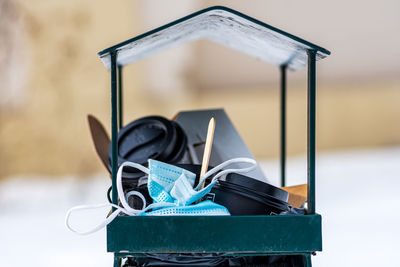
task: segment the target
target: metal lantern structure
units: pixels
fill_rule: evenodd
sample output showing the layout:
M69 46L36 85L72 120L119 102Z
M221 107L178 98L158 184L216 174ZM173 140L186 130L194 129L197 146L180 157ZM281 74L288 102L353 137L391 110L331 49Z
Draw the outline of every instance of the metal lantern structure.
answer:
M144 256L148 253L223 253L228 255L303 255L306 266L311 266L311 253L322 250L321 217L315 210L315 193L316 115L316 61L324 58L331 53L323 48L227 7L216 6L204 9L108 48L98 53L106 68L111 71L111 120L112 138L111 142L112 156L112 203L118 204L116 185L117 163L117 140L118 130L122 127L123 107L122 72L124 66L145 58L155 53L182 43L202 39L208 39L250 55L280 68L281 112L281 183L285 186L286 86L287 69L294 71L306 66L308 67L307 104L307 175L308 191L306 215L252 216L172 216L168 217L146 216L117 216L107 227L107 251L114 253L114 266L119 266L123 257L133 256L137 257Z

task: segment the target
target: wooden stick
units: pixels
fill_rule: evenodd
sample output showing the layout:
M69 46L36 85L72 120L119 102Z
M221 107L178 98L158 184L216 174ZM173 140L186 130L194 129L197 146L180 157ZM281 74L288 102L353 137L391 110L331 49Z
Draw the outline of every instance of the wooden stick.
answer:
M209 122L207 135L204 150L202 164L200 175L200 180L208 170L209 160L210 158L213 141L215 126L215 119L212 117ZM204 186L205 181L203 181L199 188L200 191Z

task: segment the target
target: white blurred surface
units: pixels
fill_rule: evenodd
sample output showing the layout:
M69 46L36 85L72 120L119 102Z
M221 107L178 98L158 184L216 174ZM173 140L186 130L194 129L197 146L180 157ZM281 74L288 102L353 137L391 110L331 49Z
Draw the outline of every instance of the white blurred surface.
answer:
M313 266L392 266L398 263L396 252L400 249L398 242L400 235L400 215L397 210L400 203L400 195L398 191L400 184L400 147L385 149L337 152L326 154L318 154L317 165L317 212L323 216L323 251L313 258ZM106 252L106 236L103 230L89 236L79 236L68 231L64 225L65 210L75 205L102 203L106 201L105 193L111 182L106 175L98 175L82 180L70 178L48 180L38 177L25 180L21 177L9 180L0 184L0 266L112 266L112 255ZM289 185L306 182L306 162L304 156L288 159L287 177ZM96 224L102 220L107 211L103 209L91 214L78 214L73 218L76 226L85 227ZM277 161L264 161L262 165L272 183L278 184L279 165Z
M112 255L106 252L106 233L104 229L89 236L79 236L69 231L64 224L65 213L70 207L84 203L89 204L102 203L106 201L106 194L110 181L106 175L96 177L91 177L83 181L71 178L46 180L40 178L27 180L19 179L6 181L0 185L0 256L0 266L39 266L43 267L50 266L112 266ZM107 212L103 209L95 214L91 213L87 216L81 214L74 216L74 221L96 224L102 220ZM93 221L84 220L93 217ZM81 227L87 226L74 224Z
M322 217L323 252L319 252L316 257L312 257L314 266L398 266L400 261L397 256L400 247L399 243L400 233L400 215L398 211L400 202L400 195L398 191L400 187L400 147L388 149L366 150L352 151L318 154L317 165L316 198L316 210ZM306 161L304 157L290 159L288 163L287 175L288 185L294 185L306 182ZM276 162L267 162L263 165L269 179L277 185L279 169Z

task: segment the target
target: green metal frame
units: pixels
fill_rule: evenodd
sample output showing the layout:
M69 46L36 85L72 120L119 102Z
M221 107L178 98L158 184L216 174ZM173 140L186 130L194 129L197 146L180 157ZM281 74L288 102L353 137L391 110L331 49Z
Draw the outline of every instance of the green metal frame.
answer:
M116 64L117 52L111 52L111 111L111 148L112 152L111 156L112 160L111 164L112 168L111 167L112 181L112 201L114 204L118 204L118 199L116 187L116 178L118 165L117 160L118 151L117 142L118 129L117 126L118 115L117 110L118 105L117 104L117 62Z
M315 214L304 216L289 215L275 216L201 216L196 217L186 216L151 217L139 216L135 218L124 216L117 217L108 227L107 231L108 247L109 252L129 253L136 256L148 253L229 253L233 255L244 255L299 254L305 254L322 249L320 231L321 233L321 215ZM136 229L147 229L139 231L131 228L134 221Z
M281 113L280 121L281 129L280 148L281 172L281 185L283 188L286 184L286 77L287 65L283 65L280 67L281 75L281 89L280 93Z
M315 164L316 142L316 53L312 50L308 50L308 80L307 93L308 97L307 104L307 173L308 195L307 201L308 209L308 214L315 214Z
M316 70L317 50L311 48L306 50L308 55L307 116L307 180L308 184L307 215L253 216L198 216L194 217L178 216L163 217L129 216L118 216L107 227L107 251L115 254L114 266L120 266L122 257L133 256L144 256L148 253L223 253L231 255L303 255L306 266L311 266L311 253L322 250L321 216L315 213L315 186L316 120ZM122 65L118 65L118 50L120 46L116 45L99 53L104 56L105 51L110 54L111 86L111 129L112 169L112 202L117 205L118 201L116 186L117 160L118 149L117 144L118 131L123 125L123 108ZM280 124L281 128L281 140L280 144L281 154L281 184L285 186L286 144L286 78L288 62L279 66L281 71L281 92L280 96L281 110ZM330 51L324 50L328 55ZM136 41L137 37L130 40ZM126 44L129 40L121 44Z
M123 96L122 83L123 85L122 78L122 71L123 67L122 65L118 65L118 119L119 125L118 123L119 129L120 130L123 126Z

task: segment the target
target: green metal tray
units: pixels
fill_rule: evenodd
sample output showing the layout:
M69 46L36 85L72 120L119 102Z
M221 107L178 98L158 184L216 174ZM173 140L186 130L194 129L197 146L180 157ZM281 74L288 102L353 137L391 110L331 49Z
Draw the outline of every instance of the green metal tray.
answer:
M315 214L311 215L251 216L184 216L152 217L139 216L135 217L125 216L120 216L107 226L107 236L108 252L125 253L132 255L147 253L207 253L228 252L234 255L301 254L322 250L321 223L321 215Z

